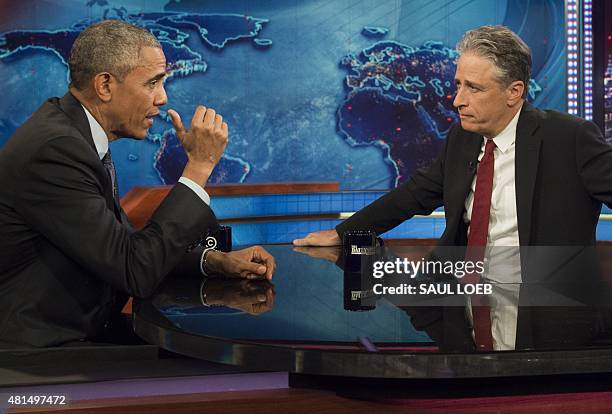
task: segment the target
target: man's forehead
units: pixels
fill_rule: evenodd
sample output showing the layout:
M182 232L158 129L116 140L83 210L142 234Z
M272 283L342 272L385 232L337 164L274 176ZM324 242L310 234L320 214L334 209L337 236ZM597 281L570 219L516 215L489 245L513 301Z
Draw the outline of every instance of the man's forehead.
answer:
M467 54L462 56L458 59L455 74L456 81L460 78L467 80L472 80L476 82L481 82L490 76L495 77L496 69L493 63L488 58L473 54Z
M139 66L153 66L166 67L166 59L162 49L154 47L142 47L139 52Z
M137 66L132 70L144 76L150 77L154 77L158 75L165 75L167 72L167 66L165 57L162 50L158 48L147 47L140 50Z

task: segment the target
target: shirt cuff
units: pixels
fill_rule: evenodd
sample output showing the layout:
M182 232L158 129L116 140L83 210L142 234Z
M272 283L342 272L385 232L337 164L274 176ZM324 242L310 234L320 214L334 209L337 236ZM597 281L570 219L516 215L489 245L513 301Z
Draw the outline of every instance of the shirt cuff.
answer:
M199 185L192 180L188 178L181 176L178 181L183 184L190 188L194 192L195 192L198 197L202 199L202 201L208 205L210 205L210 197L206 191Z

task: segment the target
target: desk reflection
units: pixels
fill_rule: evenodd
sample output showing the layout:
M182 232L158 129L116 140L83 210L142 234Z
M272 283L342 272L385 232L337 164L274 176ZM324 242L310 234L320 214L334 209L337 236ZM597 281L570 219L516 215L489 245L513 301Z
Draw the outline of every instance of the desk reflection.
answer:
M535 255L540 264L537 282L522 282L519 249L506 247L488 250L487 261L481 282L490 285L490 291L485 298L490 319L489 329L493 345L488 351L502 351L571 348L610 343L610 310L605 305L609 303L611 288L606 282L610 261L600 260L601 267L588 265L589 273L571 274L577 267L575 257L611 257L606 248L592 249L573 246L531 249L528 254ZM344 309L355 311L370 311L376 308L376 303L383 299L395 304L407 314L414 328L427 334L437 345L441 352L476 352L475 339L479 326L474 323L472 300L475 295L430 294L431 291L457 292L461 290L461 275L452 279L439 274L415 274L408 277L392 272L384 279L373 276L372 268L375 261L393 262L398 260L421 261L427 259L454 258L465 254L454 249L393 246L377 249L373 258L361 257L360 272L349 271L344 265L346 258L339 247L298 247L293 250L310 257L335 263L344 273ZM404 294L399 297L376 293L376 284L390 288L401 289L412 294ZM430 289L444 283L444 289Z
M298 248L288 245L271 245L265 247L278 260L274 282L216 280L184 275L168 278L151 299L135 302L134 325L136 333L146 341L175 352L211 361L238 365L252 369L272 369L321 375L398 378L460 378L490 376L553 375L559 371L559 361L569 361L563 372L589 373L612 372L612 290L609 283L597 273L573 273L585 258L592 258L592 252L574 247L553 251L546 257L546 251L526 252L532 263L565 264L545 273L533 264L531 276L522 275L522 283L502 283L486 280L492 287L488 303L491 308L490 333L493 339L493 348L485 351L477 347L475 322L471 312L470 295L444 292L379 293L375 285L383 282L387 287L462 286L455 275L417 274L413 277L392 273L374 279L371 271L348 275L344 272L341 251L337 247ZM374 260L408 259L418 261L424 258L462 257L460 251L443 252L432 246L391 246L379 256L362 259L370 268Z
M374 286L383 280L386 286L460 285L456 277L419 274L411 278L392 273L380 279L372 277L371 270L349 275L343 269L342 250L337 247L294 248L285 244L268 247L277 259L278 269L273 284L266 281L203 279L197 275L169 277L149 302L173 325L191 334L268 343L344 345L350 344L358 347L362 338L366 338L380 349L416 345L437 348L439 352L475 352L475 330L470 295L421 293L417 288L412 295L376 294ZM488 295L491 317L490 329L493 340L493 351L556 349L596 346L606 346L611 335L610 312L606 298L612 297L609 283L568 283L566 277L559 283L502 283L491 281L492 293ZM434 248L394 246L383 251L378 259L407 258L418 261ZM363 261L370 266L375 257Z
M175 275L158 288L158 294L154 296L153 302L159 309L169 313L176 312L189 312L194 310L210 308L227 308L256 316L269 311L274 307L274 285L266 280L229 279L221 278L203 278L198 275L191 274L187 275Z

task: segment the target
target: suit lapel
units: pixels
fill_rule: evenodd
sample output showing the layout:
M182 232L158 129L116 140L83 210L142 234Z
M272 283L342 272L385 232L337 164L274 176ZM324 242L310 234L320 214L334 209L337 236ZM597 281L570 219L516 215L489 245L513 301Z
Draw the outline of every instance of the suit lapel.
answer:
M60 100L59 102L61 110L73 121L73 124L78 130L91 147L96 158L99 157L94 143L88 119L80 102L68 91ZM116 211L116 201L114 200L112 183L110 177L100 161L100 165L104 171L103 178L104 193L109 209L113 211L121 222L121 218Z
M532 210L534 193L538 167L541 142L541 138L535 134L539 126L537 109L527 102L525 102L521 111L517 127L516 138L515 182L516 190L517 216L520 246L525 246L530 244Z
M461 136L461 141L459 159L457 166L453 169L455 174L452 180L453 196L448 200L456 200L456 205L454 201L452 206L445 206L448 215L459 223L462 219L465 208L465 202L471 189L472 182L477 169L478 162L478 158L483 142L482 136L464 131Z
M466 142L462 146L462 163L465 164L465 168L464 173L460 175L460 188L462 189L464 197L462 199L464 204L471 188L472 183L477 170L478 163L478 159L483 143L483 137L474 133L468 133L464 138Z

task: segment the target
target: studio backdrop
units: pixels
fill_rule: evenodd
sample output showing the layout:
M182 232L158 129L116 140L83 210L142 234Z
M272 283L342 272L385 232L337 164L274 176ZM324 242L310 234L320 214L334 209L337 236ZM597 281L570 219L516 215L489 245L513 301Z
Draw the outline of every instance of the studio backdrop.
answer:
M148 29L158 37L167 58L169 71L166 86L169 102L165 108L175 108L187 122L198 104L215 108L229 124L230 142L210 181L217 183L304 181L338 181L343 189L388 189L404 181L418 168L428 164L441 148L450 126L459 119L452 105L454 95L455 45L465 31L484 24L506 24L530 45L534 58L529 100L542 107L566 111L564 0L244 0L176 1L51 0L1 1L0 6L0 76L3 96L0 100L0 147L47 97L64 95L69 82L67 62L71 44L84 27L103 18L122 19ZM125 139L111 144L123 194L136 185L173 184L180 177L186 158L164 110L143 142Z

